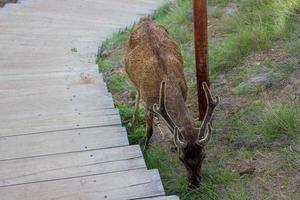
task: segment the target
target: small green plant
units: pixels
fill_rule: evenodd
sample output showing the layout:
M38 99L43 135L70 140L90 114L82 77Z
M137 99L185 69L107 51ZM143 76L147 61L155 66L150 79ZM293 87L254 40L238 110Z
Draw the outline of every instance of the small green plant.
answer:
M292 0L288 2L284 1L266 0L260 0L256 1L240 1L239 3L240 7L238 12L230 18L226 19L227 20L224 24L224 31L228 34L223 40L213 41L210 46L210 64L212 73L216 73L220 71L225 71L233 68L240 64L243 60L251 51L258 50L264 50L268 48L273 41L281 38L288 37L290 33L294 30L295 17L293 14L295 10L299 9L300 3L298 0Z
M253 147L264 147L266 144L266 142L284 137L287 138L292 136L293 137L297 135L297 128L299 125L297 110L297 108L280 105L273 105L271 106L259 101L253 103L247 107L241 110L236 113L226 121L226 127L232 127L228 131L227 138L231 138L230 141L233 145L240 147L240 146L244 147L248 151L253 149Z
M111 78L107 80L108 87L110 91L110 92L115 93L125 90L128 88L130 88L130 82L129 82L127 77L125 75L121 76L119 75L113 74L109 77Z
M117 103L116 106L118 109L120 113L123 125L126 127L130 144L142 144L144 141L145 137L144 118L144 109L142 108L139 109L139 119L138 123L133 126L131 123L132 117L134 112L134 108L133 108L121 103Z
M285 163L285 170L290 172L296 169L300 166L300 151L295 148L291 145L292 146L286 147L283 150L283 154L285 157L286 162Z
M244 148L241 148L238 153L237 159L243 160L253 158L255 154L255 151L251 150L248 150Z
M266 113L265 117L262 122L262 126L264 131L264 133L267 139L274 139L285 136L286 137L290 136L294 136L297 132L296 127L296 118L297 114L296 110L292 108L287 106L280 105L278 106L272 106L268 107Z
M218 167L207 164L204 166L203 173L203 179L201 187L197 188L190 188L186 176L186 172L181 162L179 161L177 153L173 153L167 150L154 146L145 153L145 157L148 168L158 168L167 194L175 194L179 195L181 200L204 200L233 199L233 197L238 197L245 196L243 188L243 181L239 177L237 173L229 171L221 166ZM220 188L223 188L223 191L221 192ZM234 190L234 189L238 188L240 189Z
M228 144L238 148L242 147L246 150L253 150L254 147L261 147L264 145L261 124L261 120L263 117L263 109L264 105L261 101L257 101L248 105L243 108L238 110L235 114L228 118L222 126L227 127L227 131L224 133L224 137L228 140Z
M78 50L77 48L71 48L71 52L75 53L79 51Z
M208 15L215 18L221 18L224 12L223 9L215 6L213 7L209 7L208 10Z
M235 94L240 95L242 95L250 93L259 93L265 90L265 86L263 85L252 85L242 82L244 83L239 84L238 87L234 88L234 90Z

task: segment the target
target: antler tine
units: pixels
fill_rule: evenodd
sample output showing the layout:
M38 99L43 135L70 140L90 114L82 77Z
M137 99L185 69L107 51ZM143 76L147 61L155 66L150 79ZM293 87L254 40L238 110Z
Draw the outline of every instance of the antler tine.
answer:
M173 134L175 131L176 126L172 119L168 113L167 111L165 101L166 103L166 82L164 81L161 82L160 91L159 102L159 106L156 104L153 105L153 109L154 113L155 113L162 117L167 123L168 128L170 129Z
M203 82L202 84L205 94L207 102L207 108L206 113L199 132L199 138L201 142L201 139L204 135L206 131L207 127L212 119L213 113L216 107L219 103L220 100L218 96L215 96L215 98L212 97L211 92L206 82Z
M211 124L208 124L208 130L206 130L206 134L203 139L198 140L197 143L199 146L203 146L207 144L207 143L210 139L212 135L212 128Z
M185 148L187 146L187 142L183 139L184 140L181 140L179 134L180 136L180 133L178 127L176 127L174 131L174 142L176 146L176 147Z

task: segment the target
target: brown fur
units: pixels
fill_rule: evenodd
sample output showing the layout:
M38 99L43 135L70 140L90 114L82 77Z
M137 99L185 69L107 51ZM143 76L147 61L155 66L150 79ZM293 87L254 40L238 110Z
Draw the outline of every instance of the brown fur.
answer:
M190 182L197 181L200 177L199 173L204 155L203 148L194 143L198 138L199 129L194 128L194 125L191 120L185 103L187 96L187 86L183 69L183 61L179 47L175 41L170 37L166 29L160 25L154 22L149 18L144 18L140 20L137 28L133 31L130 37L128 47L125 58L125 66L127 74L139 93L141 98L145 105L147 140L152 136L153 114L152 109L154 104L158 104L160 91L160 85L162 81L166 81L166 107L175 124L181 129L181 133L188 144L186 149L179 149L179 155L185 165L189 174Z
M168 110L178 126L182 125L181 120L176 120L176 114L179 113L183 114L188 112L187 111L184 106L180 111L177 107L178 102L174 108L172 97L176 99L183 105L187 96L187 85L184 77L182 57L178 46L175 41L171 39L164 27L155 23L150 18L144 18L139 22L139 26L132 32L125 58L125 68L130 79L134 84L141 96L141 99L144 101L146 109L151 110L154 103L158 103L160 84L164 79L167 83L167 91L169 95L167 99L168 105Z

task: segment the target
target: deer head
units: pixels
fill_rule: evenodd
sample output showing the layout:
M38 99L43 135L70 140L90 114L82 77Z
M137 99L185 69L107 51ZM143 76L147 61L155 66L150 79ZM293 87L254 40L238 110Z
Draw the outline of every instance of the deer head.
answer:
M219 98L217 95L214 99L207 84L204 81L202 85L205 92L207 103L207 108L205 117L202 123L200 128L190 127L188 126L179 128L174 122L168 112L166 108L166 83L164 80L161 84L160 89L159 105L155 104L153 106L153 111L163 119L165 120L169 130L173 133L174 137L174 142L177 147L180 161L183 163L188 173L188 178L190 183L195 186L198 186L201 180L201 169L202 163L205 157L204 146L207 144L211 137L212 132L212 128L210 123L212 118L213 113L216 107L219 103ZM192 140L190 139L186 140L184 136L197 136L195 137L188 137L191 138L197 138Z

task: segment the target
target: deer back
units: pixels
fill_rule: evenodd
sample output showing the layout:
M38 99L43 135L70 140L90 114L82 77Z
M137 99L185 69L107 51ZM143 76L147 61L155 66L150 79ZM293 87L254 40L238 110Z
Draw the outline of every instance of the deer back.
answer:
M160 85L163 80L169 80L177 84L181 93L185 101L187 94L187 85L184 77L182 56L181 55L179 47L173 39L169 35L165 28L148 18L143 18L139 23L137 28L132 33L130 37L125 57L125 69L130 79L140 93L142 100L151 108L153 104L158 102Z

